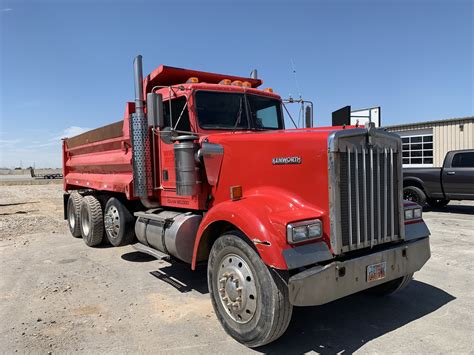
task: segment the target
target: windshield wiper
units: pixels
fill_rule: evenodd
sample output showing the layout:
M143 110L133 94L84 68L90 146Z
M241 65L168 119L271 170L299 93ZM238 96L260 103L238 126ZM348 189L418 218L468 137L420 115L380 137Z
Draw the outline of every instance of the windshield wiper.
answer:
M234 133L238 125L241 121L242 111L242 97L240 97L239 108L238 112L237 113L236 120L233 128L232 133Z

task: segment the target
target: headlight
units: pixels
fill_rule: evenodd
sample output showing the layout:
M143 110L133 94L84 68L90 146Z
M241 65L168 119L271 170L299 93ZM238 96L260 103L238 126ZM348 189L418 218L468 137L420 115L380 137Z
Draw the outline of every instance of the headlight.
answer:
M314 239L322 237L322 222L317 219L314 220L305 221L299 222L291 223L287 225L287 239L288 243L292 244Z
M413 210L414 216L412 216L416 219L420 219L422 216L422 212L421 208L416 208L414 209Z
M423 218L422 217L422 211L421 207L417 207L413 208L413 206L410 206L405 208L404 213L405 221L415 220Z

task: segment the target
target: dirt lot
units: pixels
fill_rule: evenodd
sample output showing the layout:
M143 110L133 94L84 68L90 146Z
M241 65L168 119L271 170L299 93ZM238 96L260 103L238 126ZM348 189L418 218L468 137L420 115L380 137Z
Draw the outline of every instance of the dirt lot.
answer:
M61 184L34 186L0 186L0 353L62 353L76 351L87 353L163 352L176 353L248 353L253 352L234 341L224 333L213 313L209 298L204 269L193 273L186 264L161 262L135 252L132 247L113 248L109 247L89 248L79 239L71 237L62 218ZM321 307L296 308L288 331L279 341L255 351L267 353L295 353L314 352L323 354L346 353L473 353L474 315L474 203L454 203L443 209L425 212L425 218L432 232L432 258L404 292L386 299L371 298L365 294L354 295Z

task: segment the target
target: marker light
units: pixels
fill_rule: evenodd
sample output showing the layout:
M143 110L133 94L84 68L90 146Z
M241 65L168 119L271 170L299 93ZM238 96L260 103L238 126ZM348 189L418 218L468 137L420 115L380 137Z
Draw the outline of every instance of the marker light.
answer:
M251 88L252 86L250 82L246 81L245 80L242 84L243 87Z
M229 79L223 79L218 83L221 85L231 85L232 83L233 82Z
M242 81L238 80L234 80L236 81L233 81L231 85L236 86L242 86Z
M235 200L234 201L239 199L242 198L243 193L242 188L242 186L233 186L231 187L230 188L230 194L231 200Z
M188 83L199 83L199 79L196 77L191 77L185 82Z
M266 88L262 91L267 92L273 93L273 89L271 88Z

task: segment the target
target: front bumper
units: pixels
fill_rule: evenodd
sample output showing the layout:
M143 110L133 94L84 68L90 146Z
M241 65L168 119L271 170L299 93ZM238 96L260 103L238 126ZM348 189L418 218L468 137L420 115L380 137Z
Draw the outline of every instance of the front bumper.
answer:
M335 261L327 265L314 267L292 276L288 281L290 302L296 306L311 306L324 304L343 297L404 276L417 271L423 266L430 257L429 236L394 246L378 252L343 261ZM367 283L366 278L366 266L386 261L386 274L384 279Z

